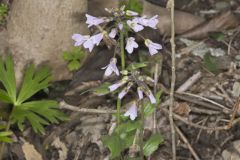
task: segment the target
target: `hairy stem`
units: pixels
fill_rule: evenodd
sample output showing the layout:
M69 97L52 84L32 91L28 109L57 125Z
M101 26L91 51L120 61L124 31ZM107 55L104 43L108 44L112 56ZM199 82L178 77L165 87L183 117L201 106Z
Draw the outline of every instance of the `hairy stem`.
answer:
M143 138L144 134L144 106L142 100L140 101L141 115L141 121L140 136L140 156L142 160L144 159L143 146L143 140L144 136Z
M120 111L121 107L121 99L118 98L117 101L117 122L118 126L120 123L120 119L121 109Z
M120 42L121 56L121 62L122 70L126 69L125 68L125 57L124 42L124 33L122 32L120 32Z
M170 97L169 114L169 118L171 129L172 147L172 154L173 160L176 160L176 146L175 131L173 118L173 114L174 96L174 91L176 78L175 67L175 26L174 21L175 23L174 11L175 1L173 0L169 0L168 3L171 6L169 6L171 9L171 39L170 41L171 45L171 49L172 55L171 53L172 65L172 71L171 82Z

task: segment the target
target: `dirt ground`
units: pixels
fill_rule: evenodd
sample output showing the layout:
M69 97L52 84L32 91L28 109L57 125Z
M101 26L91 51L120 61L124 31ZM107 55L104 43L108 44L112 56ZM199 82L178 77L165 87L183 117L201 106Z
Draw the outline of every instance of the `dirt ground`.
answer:
M208 37L193 39L177 36L176 43L176 72L177 76L176 83L176 89L174 107L174 118L177 140L177 160L240 160L240 116L240 29L238 25L233 28L225 30L220 32L208 33ZM42 136L34 134L30 128L26 130L23 134L16 129L15 134L16 142L8 146L8 159L24 159L24 154L21 148L23 143L22 138L33 144L38 152L42 155L43 159L50 160L101 160L106 159L109 155L109 151L103 147L100 136L108 134L114 120L111 114L93 114L74 111L66 107L66 104L62 104L62 108L70 117L68 121L58 125L48 127L46 135ZM165 141L148 160L171 160L171 143L170 128L168 118L168 105L171 74L171 57L169 37L161 36L161 42L164 48L161 52L159 68L161 72L158 85L159 89L163 90L161 101L156 113L157 126L156 130L164 136ZM92 81L90 77L90 80L83 83L76 83L79 85L73 89L70 85L71 81L56 82L50 87L49 96L45 93L39 93L38 97L46 97L66 103L74 107L79 109L83 108L105 110L115 109L116 100L109 96L98 96L94 95L90 92L84 92L91 86L101 85L101 81ZM226 1L224 0L185 0L183 1L177 1L176 8L179 10L203 17L209 21L220 14L230 11L240 18L239 1L235 0ZM88 73L88 75L79 75L94 77L95 71L86 67L84 73ZM151 125L146 125L146 134L152 131ZM152 120L146 120L146 124L151 124ZM147 52L143 48L142 52Z

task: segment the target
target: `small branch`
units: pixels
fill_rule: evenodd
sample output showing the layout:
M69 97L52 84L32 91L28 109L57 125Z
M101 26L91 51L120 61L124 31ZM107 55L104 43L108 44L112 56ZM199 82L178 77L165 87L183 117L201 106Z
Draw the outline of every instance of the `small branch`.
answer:
M192 154L195 160L200 160L199 156L197 154L191 145L188 140L177 126L175 124L175 127L176 131L182 140L187 146Z
M202 75L200 71L199 71L191 77L183 84L175 91L178 92L184 92L188 90L192 85L200 79Z
M170 4L171 12L171 39L170 41L171 45L171 49L172 55L171 53L172 65L172 71L171 82L170 97L169 114L169 118L171 129L172 147L172 159L175 160L176 160L176 142L175 131L173 117L173 113L174 97L174 93L176 77L175 68L175 25L174 12L175 0L169 0L168 3L169 6Z
M65 109L70 110L76 112L88 113L97 114L112 114L118 112L115 110L105 110L95 109L81 108L67 104L65 101L61 101L59 105L60 105L60 109Z

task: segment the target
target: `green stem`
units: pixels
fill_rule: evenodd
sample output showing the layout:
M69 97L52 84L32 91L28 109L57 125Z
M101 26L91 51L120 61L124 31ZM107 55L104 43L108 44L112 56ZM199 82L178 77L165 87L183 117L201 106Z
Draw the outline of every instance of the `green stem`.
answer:
M117 103L117 122L118 126L120 123L120 118L121 110L120 112L121 106L121 99L118 98Z
M121 56L121 60L122 70L126 69L125 68L125 57L124 42L124 34L121 30L120 35L120 42Z
M142 100L140 102L141 116L141 121L140 136L140 156L142 160L144 160L143 145L143 140L144 136L143 138L144 134L144 106Z

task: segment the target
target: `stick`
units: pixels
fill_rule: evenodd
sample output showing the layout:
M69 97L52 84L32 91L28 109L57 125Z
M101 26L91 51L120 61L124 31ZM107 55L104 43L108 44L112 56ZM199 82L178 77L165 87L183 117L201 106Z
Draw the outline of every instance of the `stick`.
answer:
M170 44L171 42L171 47L172 55L171 53L172 65L172 71L171 82L170 97L169 114L169 118L171 129L172 147L172 159L175 160L176 160L176 142L175 131L173 118L173 114L174 96L174 91L176 78L175 67L175 45L175 25L174 12L175 0L168 0L167 7L169 6L171 9L171 37Z
M175 125L175 128L177 132L182 140L187 146L192 154L195 160L200 160L199 156L197 154L191 145L188 141L187 139L178 127Z

